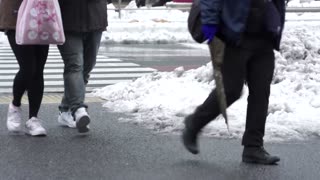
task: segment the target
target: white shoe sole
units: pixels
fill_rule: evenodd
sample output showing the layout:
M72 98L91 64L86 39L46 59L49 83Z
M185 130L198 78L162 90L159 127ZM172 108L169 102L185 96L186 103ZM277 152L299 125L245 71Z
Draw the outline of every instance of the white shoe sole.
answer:
M89 116L83 116L76 122L76 126L77 128L79 133L85 133L89 131L89 128L87 127L90 122L90 120Z
M7 126L8 131L11 133L18 133L22 132L22 130L21 126L14 128L10 128Z
M27 132L25 133L31 136L38 137L43 137L48 135L44 132L36 133L34 133Z
M31 136L46 136L47 135L46 131L45 131L31 132L27 130L26 134L27 134Z

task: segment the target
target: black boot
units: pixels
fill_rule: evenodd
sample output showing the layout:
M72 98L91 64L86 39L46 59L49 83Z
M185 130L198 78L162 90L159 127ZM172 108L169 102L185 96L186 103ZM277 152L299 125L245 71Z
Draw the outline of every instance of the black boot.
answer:
M198 146L197 143L197 137L199 132L195 130L194 129L191 124L192 119L193 121L193 117L194 116L190 115L186 117L184 123L185 125L185 129L183 130L182 137L183 143L186 149L193 154L198 154L199 152Z
M244 147L242 158L242 161L246 163L252 163L270 165L275 165L279 160L280 162L280 158L276 156L271 156L262 146L260 147Z

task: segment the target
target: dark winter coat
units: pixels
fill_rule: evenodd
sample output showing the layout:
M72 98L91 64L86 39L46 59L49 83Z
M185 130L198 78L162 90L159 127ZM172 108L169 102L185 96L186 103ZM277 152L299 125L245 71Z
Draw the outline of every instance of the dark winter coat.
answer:
M20 6L22 2L22 0L0 0L0 31L9 30L14 30L16 26L17 17L17 13Z
M59 0L62 15L64 30L67 32L83 32L102 31L106 30L108 24L107 19L107 0Z
M201 10L202 24L217 24L219 28L218 36L227 42L238 44L240 41L243 34L246 30L248 17L249 17L250 8L251 4L251 0L200 0ZM274 47L275 49L279 50L281 37L285 19L285 0L272 0L275 6L279 13L280 17L280 28L279 33L275 36ZM275 22L271 22L272 25Z

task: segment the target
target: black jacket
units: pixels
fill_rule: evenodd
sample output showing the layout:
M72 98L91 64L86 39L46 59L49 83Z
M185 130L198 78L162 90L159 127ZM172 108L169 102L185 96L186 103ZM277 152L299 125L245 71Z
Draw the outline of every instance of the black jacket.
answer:
M61 10L64 29L67 32L83 32L102 31L106 30L108 24L107 19L107 0L59 0Z
M202 23L205 24L215 24L219 26L218 36L227 42L238 44L240 42L242 34L246 31L247 22L250 10L251 1L255 0L200 0L201 11ZM284 29L285 13L285 4L286 0L272 0L275 6L279 13L280 17L280 31L275 38L274 47L275 49L279 50L280 43L283 27Z

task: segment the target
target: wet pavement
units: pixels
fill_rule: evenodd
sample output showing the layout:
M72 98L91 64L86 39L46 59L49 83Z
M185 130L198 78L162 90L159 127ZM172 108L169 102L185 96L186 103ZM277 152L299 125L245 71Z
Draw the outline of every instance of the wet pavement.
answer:
M145 67L150 67L156 69L160 71L171 71L178 67L183 66L186 70L196 68L206 64L210 62L209 51L205 49L201 48L197 48L182 44L105 44L100 47L100 52L108 57L122 59L120 60L136 63ZM196 44L192 46L197 46Z
M74 129L60 127L57 123L57 104L44 104L41 109L39 117L43 119L48 131L48 136L39 138L27 136L23 134L17 135L8 134L5 125L7 105L0 105L0 147L0 179L9 180L41 180L46 179L85 180L89 179L94 180L106 179L115 180L165 180L169 179L180 180L210 180L214 179L223 180L318 180L320 175L320 140L313 140L302 142L266 143L266 148L269 152L281 156L281 162L275 166L252 165L241 163L242 148L239 140L218 139L207 137L200 137L201 154L197 156L192 155L183 148L180 141L180 136L164 134L159 134L130 123L120 123L119 119L128 115L109 112L101 107L101 102L97 103L89 103L89 112L92 118L91 132L85 135L81 135ZM28 112L27 108L23 105L23 111Z

